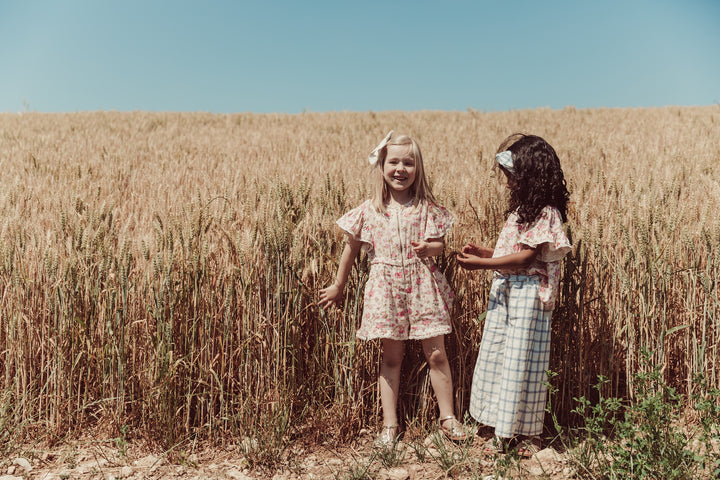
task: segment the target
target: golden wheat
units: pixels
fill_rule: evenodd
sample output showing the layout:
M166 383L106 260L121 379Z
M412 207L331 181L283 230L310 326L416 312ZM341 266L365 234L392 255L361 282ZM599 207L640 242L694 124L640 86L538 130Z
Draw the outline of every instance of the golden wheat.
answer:
M294 431L313 424L346 437L374 420L378 410L375 381L379 353L377 343L358 343L353 335L362 310L361 295L368 264L361 260L350 279L344 311L320 311L316 291L332 280L342 242L333 220L370 195L365 154L390 128L419 140L435 194L457 217L446 251L456 250L467 241L493 245L504 217L503 188L489 172L496 146L509 134L519 131L542 135L558 150L574 201L568 227L576 248L565 262L563 290L553 321L554 410L562 422L571 422L572 398L588 393L598 374L607 375L613 395L632 395L631 376L641 368L641 351L648 350L670 383L691 394L696 376L703 373L710 385L719 386L720 308L717 286L720 238L719 106L677 108L462 112L306 113L301 115L120 113L0 114L0 222L0 437L5 443L39 431L59 436L92 426L118 430L129 424L169 447L192 434L221 440L238 435L266 440L253 450L259 462ZM490 276L459 271L448 253L438 260L457 293L453 333L448 339L459 411L465 411ZM401 414L428 420L435 415L420 351L409 348Z

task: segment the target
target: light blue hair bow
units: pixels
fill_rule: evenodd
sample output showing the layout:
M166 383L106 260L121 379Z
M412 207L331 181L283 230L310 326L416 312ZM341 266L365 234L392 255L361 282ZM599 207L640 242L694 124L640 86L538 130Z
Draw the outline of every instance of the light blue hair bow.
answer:
M514 166L512 157L512 153L508 150L496 154L496 159L498 164L510 172L514 174Z

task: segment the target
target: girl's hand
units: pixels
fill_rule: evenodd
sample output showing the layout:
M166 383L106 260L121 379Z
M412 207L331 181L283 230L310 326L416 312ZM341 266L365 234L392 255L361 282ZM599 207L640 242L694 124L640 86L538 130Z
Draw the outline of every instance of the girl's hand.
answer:
M462 247L461 253L458 253L456 258L459 265L463 268L469 270L474 270L486 268L490 268L485 259L489 259L493 257L494 249L476 245L471 243L469 243Z
M417 257L422 259L439 255L443 252L444 246L444 238L438 238L436 239L432 238L426 240L422 240L418 242L410 242L411 245Z
M424 241L419 242L411 242L411 245L416 255L420 258L425 258L429 256L429 244Z
M319 305L325 308L335 305L338 306L343 295L343 289L339 286L336 283L326 288L320 290L320 298Z
M470 253L465 253L465 246L462 252L457 254L456 258L459 265L463 268L469 270L475 270L483 268L482 263L484 257Z
M476 256L482 258L491 258L494 252L494 249L489 248L468 243L462 249L463 254Z

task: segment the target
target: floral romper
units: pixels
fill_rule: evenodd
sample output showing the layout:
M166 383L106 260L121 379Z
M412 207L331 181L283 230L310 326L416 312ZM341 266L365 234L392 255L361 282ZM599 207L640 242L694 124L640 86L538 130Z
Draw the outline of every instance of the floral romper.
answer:
M454 295L446 279L432 258L420 259L413 250L411 242L443 238L454 221L452 215L443 207L425 202L417 207L412 205L389 208L386 214L378 213L368 199L361 205L342 216L337 223L346 234L363 243L362 248L367 252L371 267L364 294L364 307L361 326L356 335L361 339L385 338L399 340L431 338L451 332L450 311Z

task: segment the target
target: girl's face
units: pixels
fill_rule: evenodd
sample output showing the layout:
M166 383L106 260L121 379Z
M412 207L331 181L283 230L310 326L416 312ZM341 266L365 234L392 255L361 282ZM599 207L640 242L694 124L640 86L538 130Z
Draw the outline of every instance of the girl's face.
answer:
M416 163L412 151L412 146L400 145L389 145L387 148L387 154L383 168L383 176L385 181L392 190L399 192L407 190L414 184L416 173Z
M509 173L506 169L502 168L501 169L504 174L505 174L506 178L506 188L510 190L510 191L514 191L516 189L517 185L516 181L513 175Z

